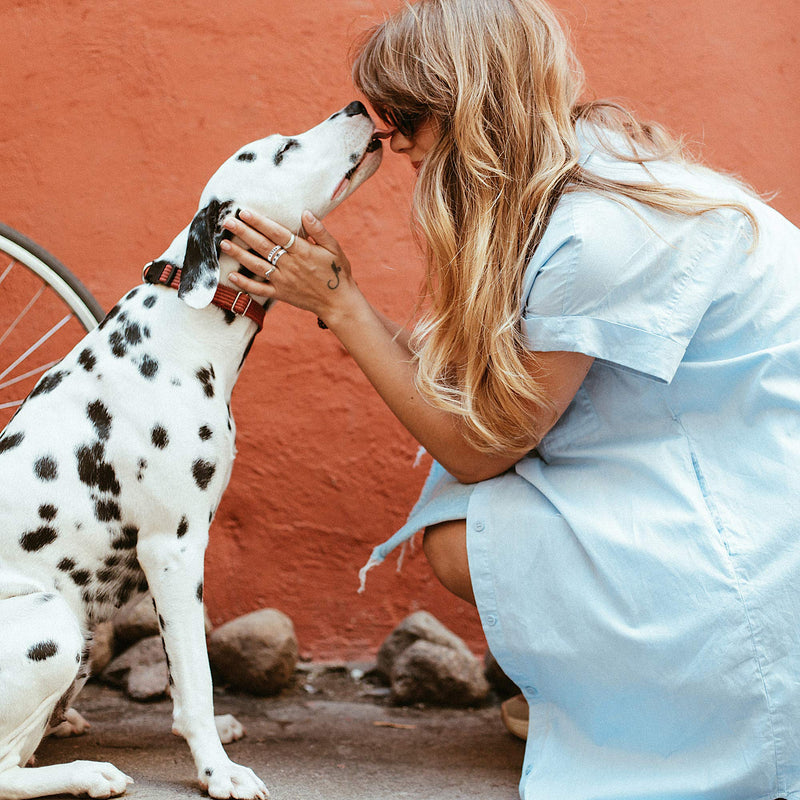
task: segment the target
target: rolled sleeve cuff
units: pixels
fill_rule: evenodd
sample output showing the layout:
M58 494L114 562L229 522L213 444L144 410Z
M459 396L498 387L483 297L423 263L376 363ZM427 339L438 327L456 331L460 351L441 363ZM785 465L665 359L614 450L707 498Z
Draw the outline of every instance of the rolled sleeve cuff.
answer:
M672 380L685 352L685 345L671 339L640 329L592 317L550 317L527 315L522 318L521 325L527 348L532 351L550 352L555 351L579 352L620 367L638 372L657 380L668 383Z

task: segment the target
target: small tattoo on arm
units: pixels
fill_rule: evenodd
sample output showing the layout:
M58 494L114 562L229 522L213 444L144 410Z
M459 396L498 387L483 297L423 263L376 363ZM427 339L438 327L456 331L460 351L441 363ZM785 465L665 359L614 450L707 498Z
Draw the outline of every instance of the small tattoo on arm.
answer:
M333 279L329 280L327 284L328 288L332 290L337 289L340 283L339 273L340 273L342 268L338 266L334 263L332 263L331 268L334 274L335 280L335 284Z

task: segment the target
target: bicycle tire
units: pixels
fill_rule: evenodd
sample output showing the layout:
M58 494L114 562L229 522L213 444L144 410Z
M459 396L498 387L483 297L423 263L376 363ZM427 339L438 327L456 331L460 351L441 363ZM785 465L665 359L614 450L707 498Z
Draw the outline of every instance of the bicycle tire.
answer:
M80 280L61 262L43 247L15 229L0 223L0 330L0 429L3 429L38 380L105 317L102 307Z
M5 252L36 274L54 290L74 313L87 332L95 327L106 316L103 308L84 285L70 270L48 251L26 236L13 228L0 222L0 251Z

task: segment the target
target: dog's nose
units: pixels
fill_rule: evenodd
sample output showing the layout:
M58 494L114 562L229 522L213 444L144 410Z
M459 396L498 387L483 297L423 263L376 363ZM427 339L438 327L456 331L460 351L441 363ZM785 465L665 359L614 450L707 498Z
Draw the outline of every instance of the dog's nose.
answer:
M364 104L359 101L354 101L342 110L347 117L351 117L360 115L365 116L369 116L368 112Z

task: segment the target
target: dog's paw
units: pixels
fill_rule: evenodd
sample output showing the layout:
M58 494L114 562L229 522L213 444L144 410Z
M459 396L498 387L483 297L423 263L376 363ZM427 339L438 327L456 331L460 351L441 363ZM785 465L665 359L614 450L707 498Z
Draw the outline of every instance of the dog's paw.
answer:
M232 715L217 715L215 718L215 724L221 743L226 744L241 739L246 735L246 731L242 724Z
M269 793L265 785L255 774L252 770L232 762L213 768L201 770L199 777L200 784L208 793L210 797L225 800L232 798L236 800L268 800Z
M65 713L63 721L57 725L49 729L48 734L60 738L65 738L84 734L91 726L91 725L79 712L70 707Z
M111 764L106 762L77 761L67 765L70 769L70 783L69 792L76 795L87 794L93 798L107 798L117 796L125 793L129 785L133 783L133 779L122 772Z

